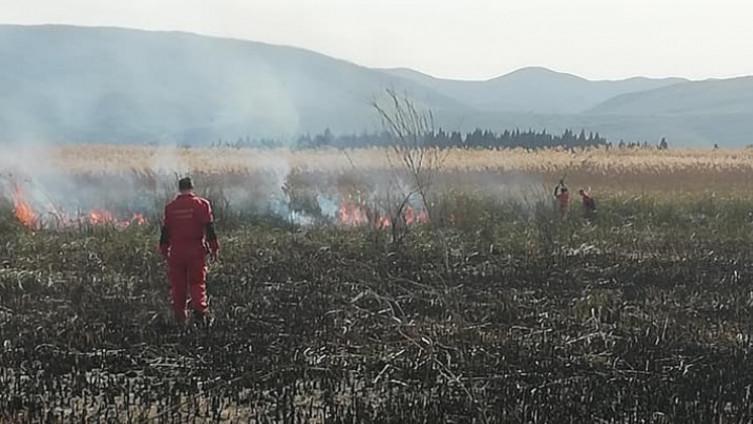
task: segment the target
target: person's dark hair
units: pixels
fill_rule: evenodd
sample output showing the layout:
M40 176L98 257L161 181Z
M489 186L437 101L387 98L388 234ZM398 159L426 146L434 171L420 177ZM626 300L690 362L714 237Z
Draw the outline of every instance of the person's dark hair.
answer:
M187 177L180 179L178 183L178 187L180 191L189 190L193 189L193 185L192 181L190 177Z

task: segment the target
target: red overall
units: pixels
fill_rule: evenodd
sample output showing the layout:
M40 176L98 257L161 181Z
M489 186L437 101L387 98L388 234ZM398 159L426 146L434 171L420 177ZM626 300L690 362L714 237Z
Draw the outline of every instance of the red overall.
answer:
M583 192L581 194L582 198L583 206L586 211L587 212L591 212L595 211L596 207L594 199L587 193Z
M208 201L191 193L180 195L165 207L164 226L163 230L167 236L161 243L160 248L168 263L169 269L168 274L171 285L171 290L174 314L177 322L183 322L187 319L186 311L188 304L188 297L190 291L191 307L200 314L206 315L208 311L206 292L206 277L207 273L206 258L209 248L216 253L220 246L215 239L207 245L205 237L205 231L208 225L213 222L211 207Z
M563 190L556 195L556 199L560 210L560 214L564 217L567 213L570 201L569 192L565 190Z

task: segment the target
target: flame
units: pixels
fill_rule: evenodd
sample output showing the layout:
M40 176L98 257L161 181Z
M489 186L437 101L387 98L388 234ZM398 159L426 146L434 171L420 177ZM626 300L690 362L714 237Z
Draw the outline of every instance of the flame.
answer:
M406 224L409 225L427 223L429 220L428 214L425 210L417 211L408 205L403 212L403 218Z
M84 223L91 225L112 225L119 228L144 225L148 223L146 217L140 213L134 213L130 219L118 219L114 213L108 210L99 208L91 210L82 216L70 215L66 214L51 204L42 207L47 209L46 213L52 218L51 225L58 228L72 227ZM28 228L38 228L42 226L41 214L34 209L26 198L22 188L18 185L14 185L12 196L14 214L17 220L24 226Z
M147 224L147 221L143 214L139 213L134 213L129 223L129 225L143 225Z
M37 216L33 209L25 198L22 189L17 184L14 188L13 195L14 214L21 224L28 228L32 228L36 226L37 222Z
M113 212L105 209L92 209L86 217L87 221L90 225L112 225L121 228L126 228L132 226L138 226L147 224L147 220L143 214L139 213L134 213L130 219L118 219Z
M110 224L115 222L113 214L109 211L101 209L94 209L89 212L87 217L90 224L95 225Z
M390 227L391 225L391 221L389 217L383 216L378 219L377 224L377 228L380 229L386 229Z
M351 226L365 225L369 222L368 215L365 206L353 202L348 201L341 203L341 204L338 210L338 220L341 224Z
M342 225L351 226L373 225L376 229L387 229L391 227L392 221L390 217L378 213L370 209L364 204L349 200L341 203L337 214L338 223ZM429 222L428 213L424 210L417 210L407 205L403 210L401 216L401 221L408 225L420 224Z

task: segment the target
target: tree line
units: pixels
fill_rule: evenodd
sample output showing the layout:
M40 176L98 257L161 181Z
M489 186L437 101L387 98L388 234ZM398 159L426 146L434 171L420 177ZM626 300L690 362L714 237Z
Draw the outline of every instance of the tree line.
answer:
M583 130L577 133L569 129L560 134L552 134L544 130L540 131L528 130L509 130L499 133L489 130L478 129L464 133L439 129L426 135L422 145L433 147L446 148L492 149L522 148L531 149L562 148L582 148L599 146L625 148L651 148L668 149L668 143L664 137L657 145L651 145L647 142L628 142L620 141L616 147L597 132L587 132ZM300 149L333 148L343 149L354 148L384 147L391 145L393 141L389 133L335 134L327 129L319 134L304 134L293 140L292 147ZM280 140L270 139L253 139L247 136L239 138L234 142L219 140L211 145L215 147L256 148L276 148L290 146L291 144Z

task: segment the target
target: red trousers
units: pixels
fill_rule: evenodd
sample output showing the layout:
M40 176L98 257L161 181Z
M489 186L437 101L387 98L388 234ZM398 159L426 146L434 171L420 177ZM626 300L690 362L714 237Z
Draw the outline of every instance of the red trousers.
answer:
M188 300L189 294L191 307L200 314L206 314L208 310L206 291L206 281L207 271L204 248L200 250L192 249L184 252L172 248L168 260L168 275L171 285L172 304L175 317L178 322L185 322L187 316Z

